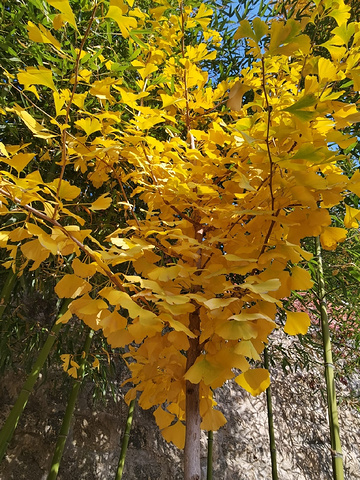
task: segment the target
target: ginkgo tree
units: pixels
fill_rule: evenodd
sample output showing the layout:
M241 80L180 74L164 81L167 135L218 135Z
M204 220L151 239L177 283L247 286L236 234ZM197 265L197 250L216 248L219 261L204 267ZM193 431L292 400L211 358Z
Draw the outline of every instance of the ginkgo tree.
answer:
M80 31L68 0L47 0L49 10L43 24L28 23L29 40L47 45L56 56L67 59L65 75L49 65L31 65L7 76L7 81L26 93L31 105L27 108L17 103L0 113L20 119L32 134L36 142L16 145L1 143L0 214L18 216L18 221L0 231L0 245L8 254L7 268L15 268L15 259L21 257L20 272L37 269L50 260L57 265L55 291L59 298L72 298L62 323L75 315L95 331L101 329L111 347L126 347L131 387L125 398L129 402L138 395L141 408L155 407L154 416L164 438L185 450L185 480L200 479L200 431L218 429L227 422L215 402L213 392L231 378L253 395L263 392L271 382L267 369L251 367L259 358L275 325L275 314L291 291L310 289L313 283L304 265L312 256L300 246L302 238L319 235L323 248L332 250L346 238L346 229L332 226L328 209L341 202L346 191L360 194L359 171L349 179L335 163L341 158L332 146L349 147L355 140L342 130L360 120L357 104L342 100L343 88L360 89L360 25L349 21L349 9L342 0L318 1L308 6L303 20L241 21L234 40L246 39L254 61L236 77L213 86L203 62L215 59L220 34L208 28L212 12L204 3L196 10L182 2L174 7L164 0L145 13L131 1L89 2L87 27ZM118 31L133 53L134 82L118 74L111 59L86 48L96 29L104 26L109 32ZM328 17L335 19L337 25L323 48L327 56L316 56L317 47L306 33L306 26ZM311 320L305 312L287 312L285 331L291 335L306 332ZM70 56L59 40L71 28L79 39ZM35 166L41 161L54 163L55 178L48 181ZM52 98L54 115L41 109L43 96ZM360 210L350 209L352 227L360 216ZM105 214L111 219L105 232L100 226ZM189 43L196 30L197 43Z

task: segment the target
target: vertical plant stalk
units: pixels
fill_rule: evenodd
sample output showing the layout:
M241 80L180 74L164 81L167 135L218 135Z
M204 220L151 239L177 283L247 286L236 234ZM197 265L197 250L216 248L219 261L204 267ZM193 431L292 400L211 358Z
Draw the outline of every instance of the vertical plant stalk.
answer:
M213 468L212 463L213 465L213 431L209 431L208 434L208 445L207 464L207 480L213 480Z
M85 365L94 332L90 330L86 339L83 350L84 354L80 363L80 367L78 373L78 378L74 379L73 385L61 427L58 437L53 457L49 474L46 480L54 480L57 478L61 460L70 428L76 403L84 375Z
M272 480L278 480L277 461L277 455L275 437L274 430L273 413L272 404L271 387L269 386L266 390L267 407L268 421L269 439L270 447L271 465L272 471ZM269 358L267 349L265 346L264 353L264 367L269 371Z
M125 463L126 454L128 446L132 424L134 411L136 400L134 399L130 402L129 406L125 429L123 438L122 443L119 461L117 470L115 480L121 480L123 474Z
M329 421L331 444L333 475L333 480L344 480L343 461L338 416L334 375L334 368L332 354L330 334L325 293L325 285L323 269L322 253L320 241L319 237L316 237L316 253L318 261L318 292L323 343L323 347L325 370L325 375L327 394L327 398Z
M184 457L184 480L200 480L201 476L200 453L200 440L201 432L200 425L201 421L200 410L199 384L194 384L186 379L186 406L185 411L186 423L186 427ZM199 337L189 338L189 348L187 352L186 372L194 364L199 354ZM199 311L197 308L194 312L190 313L190 329L194 332L200 330L200 318Z
M7 277L7 278L3 287L0 294L0 320L1 320L5 310L7 306L14 286L17 279L17 275L11 268L10 270Z
M55 322L44 345L41 350L31 372L28 377L5 423L0 432L0 462L1 462L6 452L8 445L11 440L17 424L40 373L54 344L58 334L63 324ZM58 315L58 319L65 314L72 299L66 299Z

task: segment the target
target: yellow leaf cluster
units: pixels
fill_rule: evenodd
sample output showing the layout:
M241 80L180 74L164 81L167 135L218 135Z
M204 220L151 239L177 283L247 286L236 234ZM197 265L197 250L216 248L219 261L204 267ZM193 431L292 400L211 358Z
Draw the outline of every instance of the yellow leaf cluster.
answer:
M360 55L359 25L348 23L348 7L338 0L338 9L320 6L305 12L313 20L318 12L332 16L338 24L325 46L332 60L316 56L302 23L274 19L269 26L262 19L241 22L234 38L247 38L254 61L235 78L213 85L203 63L216 57L212 44L220 41L217 32L207 30L212 12L203 4L198 8L185 7L181 14L166 3L145 14L128 2L111 0L106 15L96 19L118 30L132 48L140 46L130 64L136 75L132 84L114 75L112 60L99 55L100 77L86 65L67 73L74 90L59 82L51 68L29 66L18 73L17 81L41 100L38 85L51 89L56 116L50 123L17 104L8 112L17 114L34 136L47 143L45 158L56 164L57 178L47 181L33 166L40 152L30 152L28 146L0 145L4 167L0 173L0 214L7 214L13 207L26 214L26 220L0 235L0 246L15 258L19 243L24 265L36 270L44 262L55 261L61 277L54 290L60 298L72 298L64 323L74 314L95 330L101 329L112 347L126 347L132 387L126 397L129 402L139 391L139 404L146 409L156 406L155 418L165 438L182 449L184 443L186 382L199 384L202 429L218 430L226 420L213 401L213 391L241 370L235 381L253 395L258 395L270 385L269 373L262 368L251 369L249 360L259 360L269 334L276 327L275 314L292 290L309 290L313 283L304 265L312 256L301 247L306 236L319 236L323 247L332 251L346 236L346 229L332 226L328 208L341 202L346 190L360 194L360 173L348 179L336 163L340 158L333 144L346 149L354 140L342 130L360 119L357 104L342 102L341 81L351 79L354 90L360 86L358 66ZM311 321L305 312L288 312L285 330L289 335L305 334ZM54 20L54 28L63 28L64 21L77 28L69 1L47 0L50 5L61 12ZM29 23L29 39L60 49L60 45L46 28ZM345 228L357 228L360 211L346 204ZM194 28L204 29L204 41L186 47L184 37ZM63 355L64 368L75 377L77 367L69 355ZM78 60L86 62L86 50L77 50ZM144 33L145 19L153 34Z

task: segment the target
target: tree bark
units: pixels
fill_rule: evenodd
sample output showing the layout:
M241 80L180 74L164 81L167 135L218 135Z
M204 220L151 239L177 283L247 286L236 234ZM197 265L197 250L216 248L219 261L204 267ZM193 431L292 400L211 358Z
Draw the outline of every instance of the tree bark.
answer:
M200 480L201 476L200 457L200 439L201 431L200 426L201 420L200 413L199 384L194 384L186 380L186 433L184 455L184 480ZM199 336L189 340L190 345L187 354L187 359L186 370L188 370L194 363L199 354ZM190 329L195 333L199 333L200 323L199 311L197 310L190 314Z

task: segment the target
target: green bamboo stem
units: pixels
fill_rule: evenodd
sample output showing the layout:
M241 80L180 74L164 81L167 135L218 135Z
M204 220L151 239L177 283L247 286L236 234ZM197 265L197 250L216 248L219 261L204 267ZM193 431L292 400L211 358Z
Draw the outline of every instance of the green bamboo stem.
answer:
M121 480L122 478L124 468L127 449L129 441L130 434L133 418L134 409L136 401L135 399L130 402L128 412L125 431L123 437L120 455L118 466L116 474L115 480Z
M80 367L78 373L78 378L74 380L73 386L70 395L60 431L58 437L53 457L49 474L46 480L54 480L57 478L61 460L68 436L75 407L82 382L84 375L85 365L94 332L90 330L85 342L83 350L85 354L80 363Z
M212 468L213 460L213 431L208 431L208 443L207 462L207 480L212 480L213 478L213 466Z
M316 253L318 261L318 290L320 309L320 313L323 342L323 348L325 368L325 376L327 392L327 398L329 421L331 444L333 475L333 480L344 480L343 460L339 429L338 413L337 409L336 394L334 376L334 367L332 357L332 352L329 326L325 293L325 285L323 269L322 253L320 241L319 237L316 237Z
M7 277L7 278L3 287L0 294L0 320L1 320L7 306L15 283L17 279L17 275L11 268L10 270Z
M8 446L8 445L11 440L20 417L27 403L29 397L50 352L60 330L62 325L61 323L57 324L55 322L44 345L41 350L34 364L33 368L26 381L7 419L0 432L0 464L5 454ZM58 318L65 314L71 301L70 299L66 299L59 313Z
M271 387L269 386L266 390L267 407L268 419L269 441L270 445L271 465L272 471L272 480L278 480L277 459L277 455L275 437L274 431L273 414L272 404ZM269 358L267 349L265 346L264 353L264 367L269 371Z

